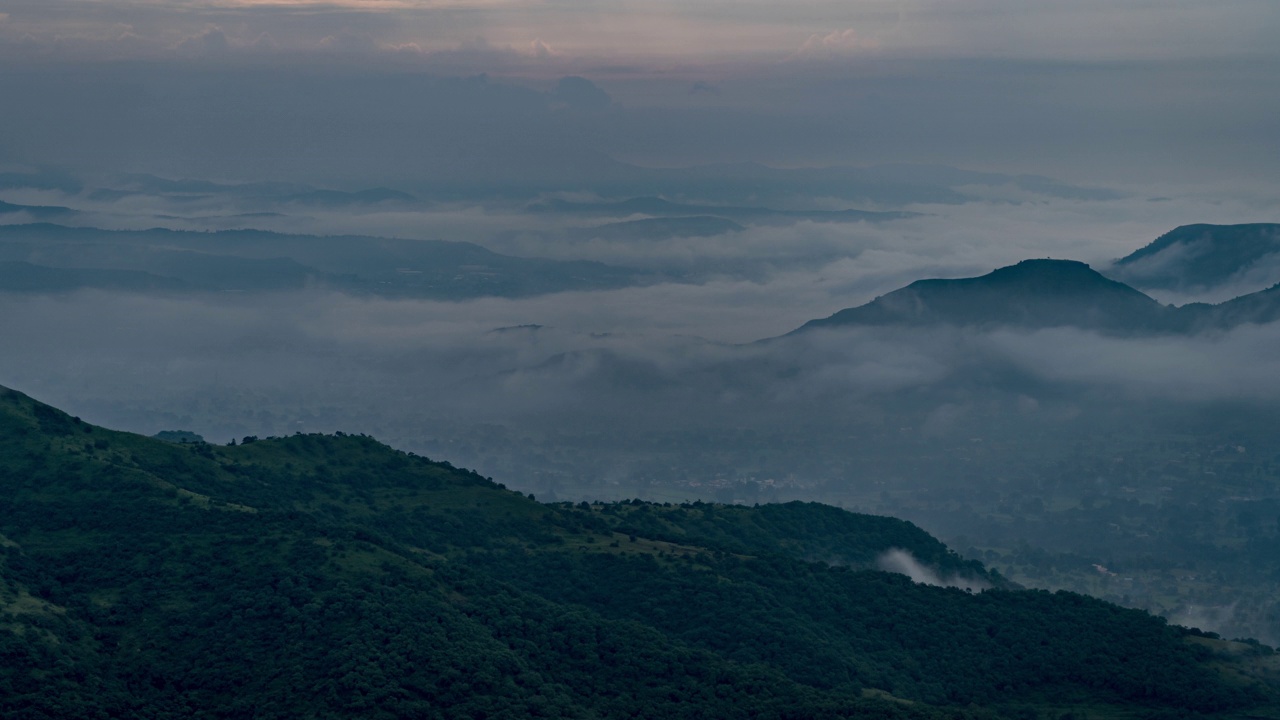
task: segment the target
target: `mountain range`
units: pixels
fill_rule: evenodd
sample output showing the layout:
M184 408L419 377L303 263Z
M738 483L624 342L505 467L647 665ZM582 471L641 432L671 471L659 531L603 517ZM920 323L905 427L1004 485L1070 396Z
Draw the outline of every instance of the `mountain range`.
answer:
M0 225L0 292L61 292L91 288L151 293L280 291L316 287L356 294L458 300L484 296L521 297L562 291L614 289L669 280L696 281L696 275L684 277L596 262L519 257L500 254L470 243L359 236L296 235L256 230L201 232L171 230L114 231L45 224ZM1181 226L1100 272L1079 261L1030 259L977 278L921 280L868 302L807 323L800 330L849 326L1073 327L1112 334L1191 333L1280 320L1280 224ZM571 231L578 240L641 241L726 234L744 230L726 214L687 215L727 208L682 205L653 197L610 204L547 201L557 212L654 216ZM1164 305L1140 291L1221 288L1246 280L1272 286L1216 304ZM783 211L737 208L770 214Z
M900 164L863 167L776 168L754 163L726 163L677 168L638 167L580 147L571 152L541 147L510 150L500 158L450 152L431 163L437 170L427 176L401 179L408 184L400 188L347 186L343 191L286 181L220 182L194 178L174 179L139 173L85 180L58 168L0 171L0 189L58 191L70 201L84 199L97 204L144 198L180 203L218 200L249 211L335 207L359 210L398 209L440 201L518 198L547 210L538 199L591 187L601 198L632 198L620 202L580 203L600 207L576 209L593 214L624 210L623 205L650 204L659 197L691 200L669 202L689 208L667 208L666 213L697 214L744 213L753 222L794 222L803 219L825 222L892 219L894 212L836 211L832 212L778 211L754 206L787 207L816 198L836 198L851 204L893 209L920 204L964 204L995 194L1083 200L1107 200L1124 196L1108 188L1073 185L1042 176L997 174L937 165ZM689 212L698 206L714 209L711 213Z
M201 232L155 229L140 231L114 231L47 224L0 225L0 292L54 292L90 288L153 291L226 292L297 290L306 287L323 287L356 294L441 299L459 299L483 296L519 297L559 291L618 288L651 281L645 272L588 261L563 261L502 255L470 243L353 236L312 236L252 230Z
M542 504L480 475L348 434L253 438L227 446L160 440L93 426L12 390L0 388L0 653L0 713L11 718L98 717L478 717L1031 718L1082 711L1107 716L1267 714L1277 696L1265 646L1228 641L1081 595L1021 589L906 522L806 502L750 507L691 503ZM927 584L881 569L906 564Z
M827 223L848 222L879 222L917 217L919 213L896 211L868 211L853 209L831 210L783 210L757 206L711 205L676 202L657 197L636 197L625 200L610 202L583 202L559 199L544 200L527 206L527 210L537 213L560 213L589 216L626 217L637 215L647 215L657 218L690 219L701 217L711 217L768 224L791 224L802 221Z
M0 216L24 213L34 219L40 220L73 217L77 212L68 207L54 206L14 204L0 201Z
M1082 262L1063 260L1026 260L975 278L919 280L858 307L844 309L824 319L811 321L800 329L861 325L936 325L1040 327L1074 326L1095 330L1126 332L1171 329L1177 326L1176 311L1128 286L1104 277Z
M910 327L944 325L985 328L1006 327L1025 329L1072 327L1116 335L1171 334L1230 329L1246 323L1268 323L1280 319L1280 284L1217 304L1191 303L1180 306L1164 305L1131 286L1104 276L1084 263L1070 260L1032 259L995 270L981 277L919 280L860 306L843 309L825 318L811 320L795 332L824 328L867 326L897 326Z

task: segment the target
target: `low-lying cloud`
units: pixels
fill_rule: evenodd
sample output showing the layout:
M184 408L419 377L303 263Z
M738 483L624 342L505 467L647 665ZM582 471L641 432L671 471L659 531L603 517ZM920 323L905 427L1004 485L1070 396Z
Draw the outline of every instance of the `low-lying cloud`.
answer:
M877 560L877 565L881 570L905 575L911 578L913 582L926 585L957 588L972 592L979 592L990 587L985 581L955 576L943 577L933 570L922 564L908 551L895 547L881 555Z
M766 343L734 345L698 337L708 329L741 340L788 331L821 295L775 302L783 286L730 281L693 285L662 285L605 292L559 294L517 301L493 298L462 302L391 301L309 292L250 297L163 299L95 292L58 296L1 298L0 331L6 339L0 378L99 422L146 430L159 429L145 412L166 413L248 393L294 409L294 426L310 406L330 408L326 424L297 428L361 430L353 422L393 428L408 415L501 423L650 418L667 425L755 422L783 427L797 418L818 419L846 405L909 391L917 398L935 396L917 432L940 437L969 427L971 412L987 412L988 398L1008 393L1010 408L1027 415L1052 413L1038 393L1092 395L1179 404L1217 401L1272 402L1280 397L1280 326L1247 326L1203 336L1123 339L1063 328L1037 331L867 328L817 331ZM257 426L254 403L219 411L220 423L267 435L293 426L274 421ZM211 433L215 421L195 408L184 413ZM798 274L778 282L804 286Z

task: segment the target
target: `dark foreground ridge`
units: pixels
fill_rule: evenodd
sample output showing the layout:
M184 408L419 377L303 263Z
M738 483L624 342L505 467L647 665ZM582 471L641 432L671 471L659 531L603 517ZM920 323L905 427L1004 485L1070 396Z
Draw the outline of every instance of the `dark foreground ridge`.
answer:
M1197 303L1177 307L1160 303L1128 285L1105 277L1081 261L1037 259L1023 261L974 278L921 280L877 298L865 305L841 310L828 317L809 321L796 332L820 328L871 326L895 326L904 327L946 325L983 328L1006 327L1025 329L1072 327L1118 335L1189 333L1212 329L1228 329L1248 322L1265 323L1280 319L1280 285L1216 305Z
M1151 712L1221 714L1255 712L1275 691L1250 677L1269 649L1222 642L1082 595L1018 590L907 522L803 503L748 507L703 504L542 504L469 471L388 448L367 437L338 434L252 439L233 446L170 442L96 427L0 387L0 716L7 718L127 717L382 718L1056 717L1077 710L1142 718ZM914 584L907 577L871 569L889 549L904 549L939 576L994 587L981 593Z

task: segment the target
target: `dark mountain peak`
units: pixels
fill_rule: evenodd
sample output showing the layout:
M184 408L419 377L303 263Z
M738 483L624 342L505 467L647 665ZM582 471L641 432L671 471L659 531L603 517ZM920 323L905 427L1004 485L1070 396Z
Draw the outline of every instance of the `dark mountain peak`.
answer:
M1227 329L1248 323L1262 324L1280 320L1280 284L1218 304L1192 303L1179 307L1165 306L1127 284L1107 278L1084 263L1070 260L1030 259L972 278L919 280L861 306L842 310L824 319L812 320L797 331L825 327L950 325L968 327L1014 327L1032 329L1063 326L1116 334L1192 332ZM1266 226L1238 226L1250 228L1241 232L1260 233L1254 239L1265 238ZM1198 229L1216 226L1186 226L1181 237L1197 237Z
M972 278L922 280L880 297L865 305L840 311L825 319L812 321L801 328L859 325L933 325L1042 327L1067 326L1110 331L1157 330L1167 327L1170 311L1149 297L1126 285L1106 278L1083 262L1051 259L1030 259Z
M1045 293L1073 293L1103 291L1127 291L1140 294L1124 285L1106 278L1085 263L1076 260L1046 259L1026 259L1014 265L999 268L981 277L953 280L924 280L912 285L929 284L938 285L963 283L978 287L998 288L1003 290Z
M1013 265L996 269L987 275L992 278L1016 278L1038 276L1046 276L1080 278L1088 278L1101 277L1088 264L1079 261L1063 259L1041 258L1043 259L1025 259Z

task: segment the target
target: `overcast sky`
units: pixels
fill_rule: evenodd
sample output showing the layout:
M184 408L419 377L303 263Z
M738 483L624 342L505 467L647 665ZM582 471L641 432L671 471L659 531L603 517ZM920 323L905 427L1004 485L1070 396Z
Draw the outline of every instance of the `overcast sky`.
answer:
M0 162L257 179L313 177L354 182L413 182L430 166L490 176L559 164L569 173L586 172L600 156L653 167L750 160L780 166L862 165L886 162L938 162L980 169L1040 173L1083 182L1195 182L1255 185L1280 176L1280 8L1271 0L1231 0L1216 3L1137 0L1131 2L1012 0L802 1L378 0L317 3L292 0L6 0L0 4L0 88L6 98ZM556 81L567 75L586 77L601 93L555 93ZM428 81L480 74L490 76L484 93Z
M254 46L286 50L406 50L429 53L470 48L510 49L526 55L598 60L631 59L658 71L671 60L699 63L749 59L783 60L836 55L1100 60L1274 57L1278 13L1270 0L1228 0L1212 3L1177 0L1137 0L1121 3L1093 0L800 0L784 3L742 0L339 0L330 3L295 0L9 0L5 4L10 42L27 38L56 52L90 51L133 55L182 49L183 41L205 36L207 50L243 51Z

